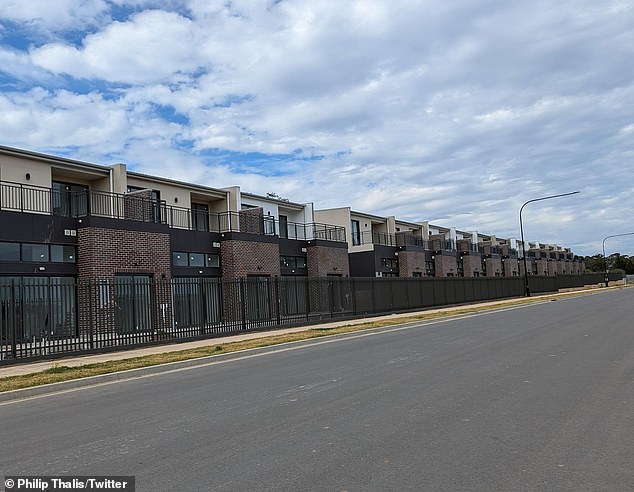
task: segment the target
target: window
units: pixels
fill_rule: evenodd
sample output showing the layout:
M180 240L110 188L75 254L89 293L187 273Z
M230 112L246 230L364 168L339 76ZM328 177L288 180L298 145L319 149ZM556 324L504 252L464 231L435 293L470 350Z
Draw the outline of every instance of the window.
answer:
M381 264L383 268L396 269L398 268L398 260L393 258L381 258Z
M48 245L42 244L37 244L23 243L22 246L22 261L29 262L49 262L49 256Z
M172 255L172 262L173 266L184 267L188 266L188 257L187 253L183 252L173 252Z
M20 243L4 243L0 242L0 261L9 261L20 262Z
M280 256L280 264L282 268L288 268L292 269L299 268L306 268L306 258L301 256Z
M359 221L357 220L351 220L351 226L352 244L355 245L359 245L361 244L360 233Z
M414 271L416 272L412 272L412 277L417 278L421 278L422 276L422 272L418 271Z
M201 253L189 253L189 266L194 267L203 267L205 264L205 255Z
M176 267L199 267L218 268L220 264L219 254L190 252L172 252L172 265Z
M208 205L203 204L191 203L192 225L192 229L198 231L209 232L208 209Z
M50 261L54 263L76 263L76 254L74 246L66 245L50 245Z
M283 215L279 215L279 237L282 238L288 238L288 221L287 216Z
M57 182L53 181L52 184L52 206L54 215L69 217L83 217L87 215L88 209L88 186Z
M220 266L220 259L219 255L215 254L207 254L205 258L205 266L208 267L219 268Z

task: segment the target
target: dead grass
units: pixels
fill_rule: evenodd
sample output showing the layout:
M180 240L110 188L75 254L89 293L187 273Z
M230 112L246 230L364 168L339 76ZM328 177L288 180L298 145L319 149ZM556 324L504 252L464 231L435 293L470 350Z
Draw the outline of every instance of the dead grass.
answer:
M518 299L514 301L496 302L484 305L426 312L355 324L352 323L330 328L308 328L304 331L293 333L228 343L217 343L219 340L210 340L210 345L197 348L98 363L75 366L66 366L56 363L49 369L39 372L0 378L0 392L4 392L24 388L123 371L162 364L188 360L292 342L383 327L412 322L430 320L452 316L466 315L504 307L511 307L536 302L566 298L587 294L592 292L576 292L563 294Z

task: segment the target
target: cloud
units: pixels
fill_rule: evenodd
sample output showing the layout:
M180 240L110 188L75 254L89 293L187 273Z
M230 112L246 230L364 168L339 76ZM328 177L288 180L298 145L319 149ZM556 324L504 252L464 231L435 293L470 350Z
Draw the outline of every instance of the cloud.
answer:
M634 210L626 177L634 173L631 109L634 104L634 30L634 11L629 2L506 2L499 0L443 2L363 0L343 3L327 0L242 1L65 0L56 2L9 2L0 17L4 29L0 46L0 130L5 144L56 152L101 163L118 160L146 173L198 181L214 187L236 185L255 193L277 192L295 201L314 201L317 207L347 206L369 212L505 236L518 236L517 212L524 200L575 189L583 190L578 198L549 207L533 206L527 228L530 239L561 243L589 254L596 245L595 237L626 227ZM33 27L19 31L16 23Z
M54 73L67 74L76 78L98 79L106 81L133 84L150 83L158 81L176 81L189 78L187 72L195 70L197 65L192 53L192 48L198 44L189 19L173 13L158 11L148 11L134 15L128 22L114 22L106 27L103 31L87 36L79 48L71 45L57 43L44 45L31 51L33 63Z

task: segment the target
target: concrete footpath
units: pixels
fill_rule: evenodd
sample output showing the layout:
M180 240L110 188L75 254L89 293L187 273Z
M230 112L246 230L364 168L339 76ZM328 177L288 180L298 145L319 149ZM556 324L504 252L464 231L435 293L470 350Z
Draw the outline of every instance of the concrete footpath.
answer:
M514 303L524 298L512 298L510 299L424 310L420 311L363 318L350 320L339 320L320 324L316 324L254 332L248 332L235 335L179 343L155 345L111 352L34 361L7 366L0 366L0 378L39 372L46 370L55 366L77 366L165 353L203 347L219 345L248 340L258 339L310 330L314 330L363 324L369 322L377 322L389 320L397 321L401 319L423 314L442 313L450 316L461 310L477 308L498 307L502 308L506 305ZM530 299L536 302L548 298L571 294L568 292L559 294L552 294L545 296L535 296Z

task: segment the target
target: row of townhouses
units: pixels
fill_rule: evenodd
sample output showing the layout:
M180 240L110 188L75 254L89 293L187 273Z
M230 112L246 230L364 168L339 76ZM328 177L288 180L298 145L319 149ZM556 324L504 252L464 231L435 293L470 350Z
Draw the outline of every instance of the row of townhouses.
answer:
M103 166L7 147L0 146L0 274L4 279L47 278L82 280L139 276L159 279L269 277L281 276L320 277L328 276L383 277L523 276L522 246L519 241L443 227L424 222L417 223L355 211L349 208L315 209L312 203L295 203L273 195L263 196L243 192L238 186L220 189L132 172L123 164ZM552 276L584 273L584 263L567 248L539 243L526 242L526 263L529 274Z

